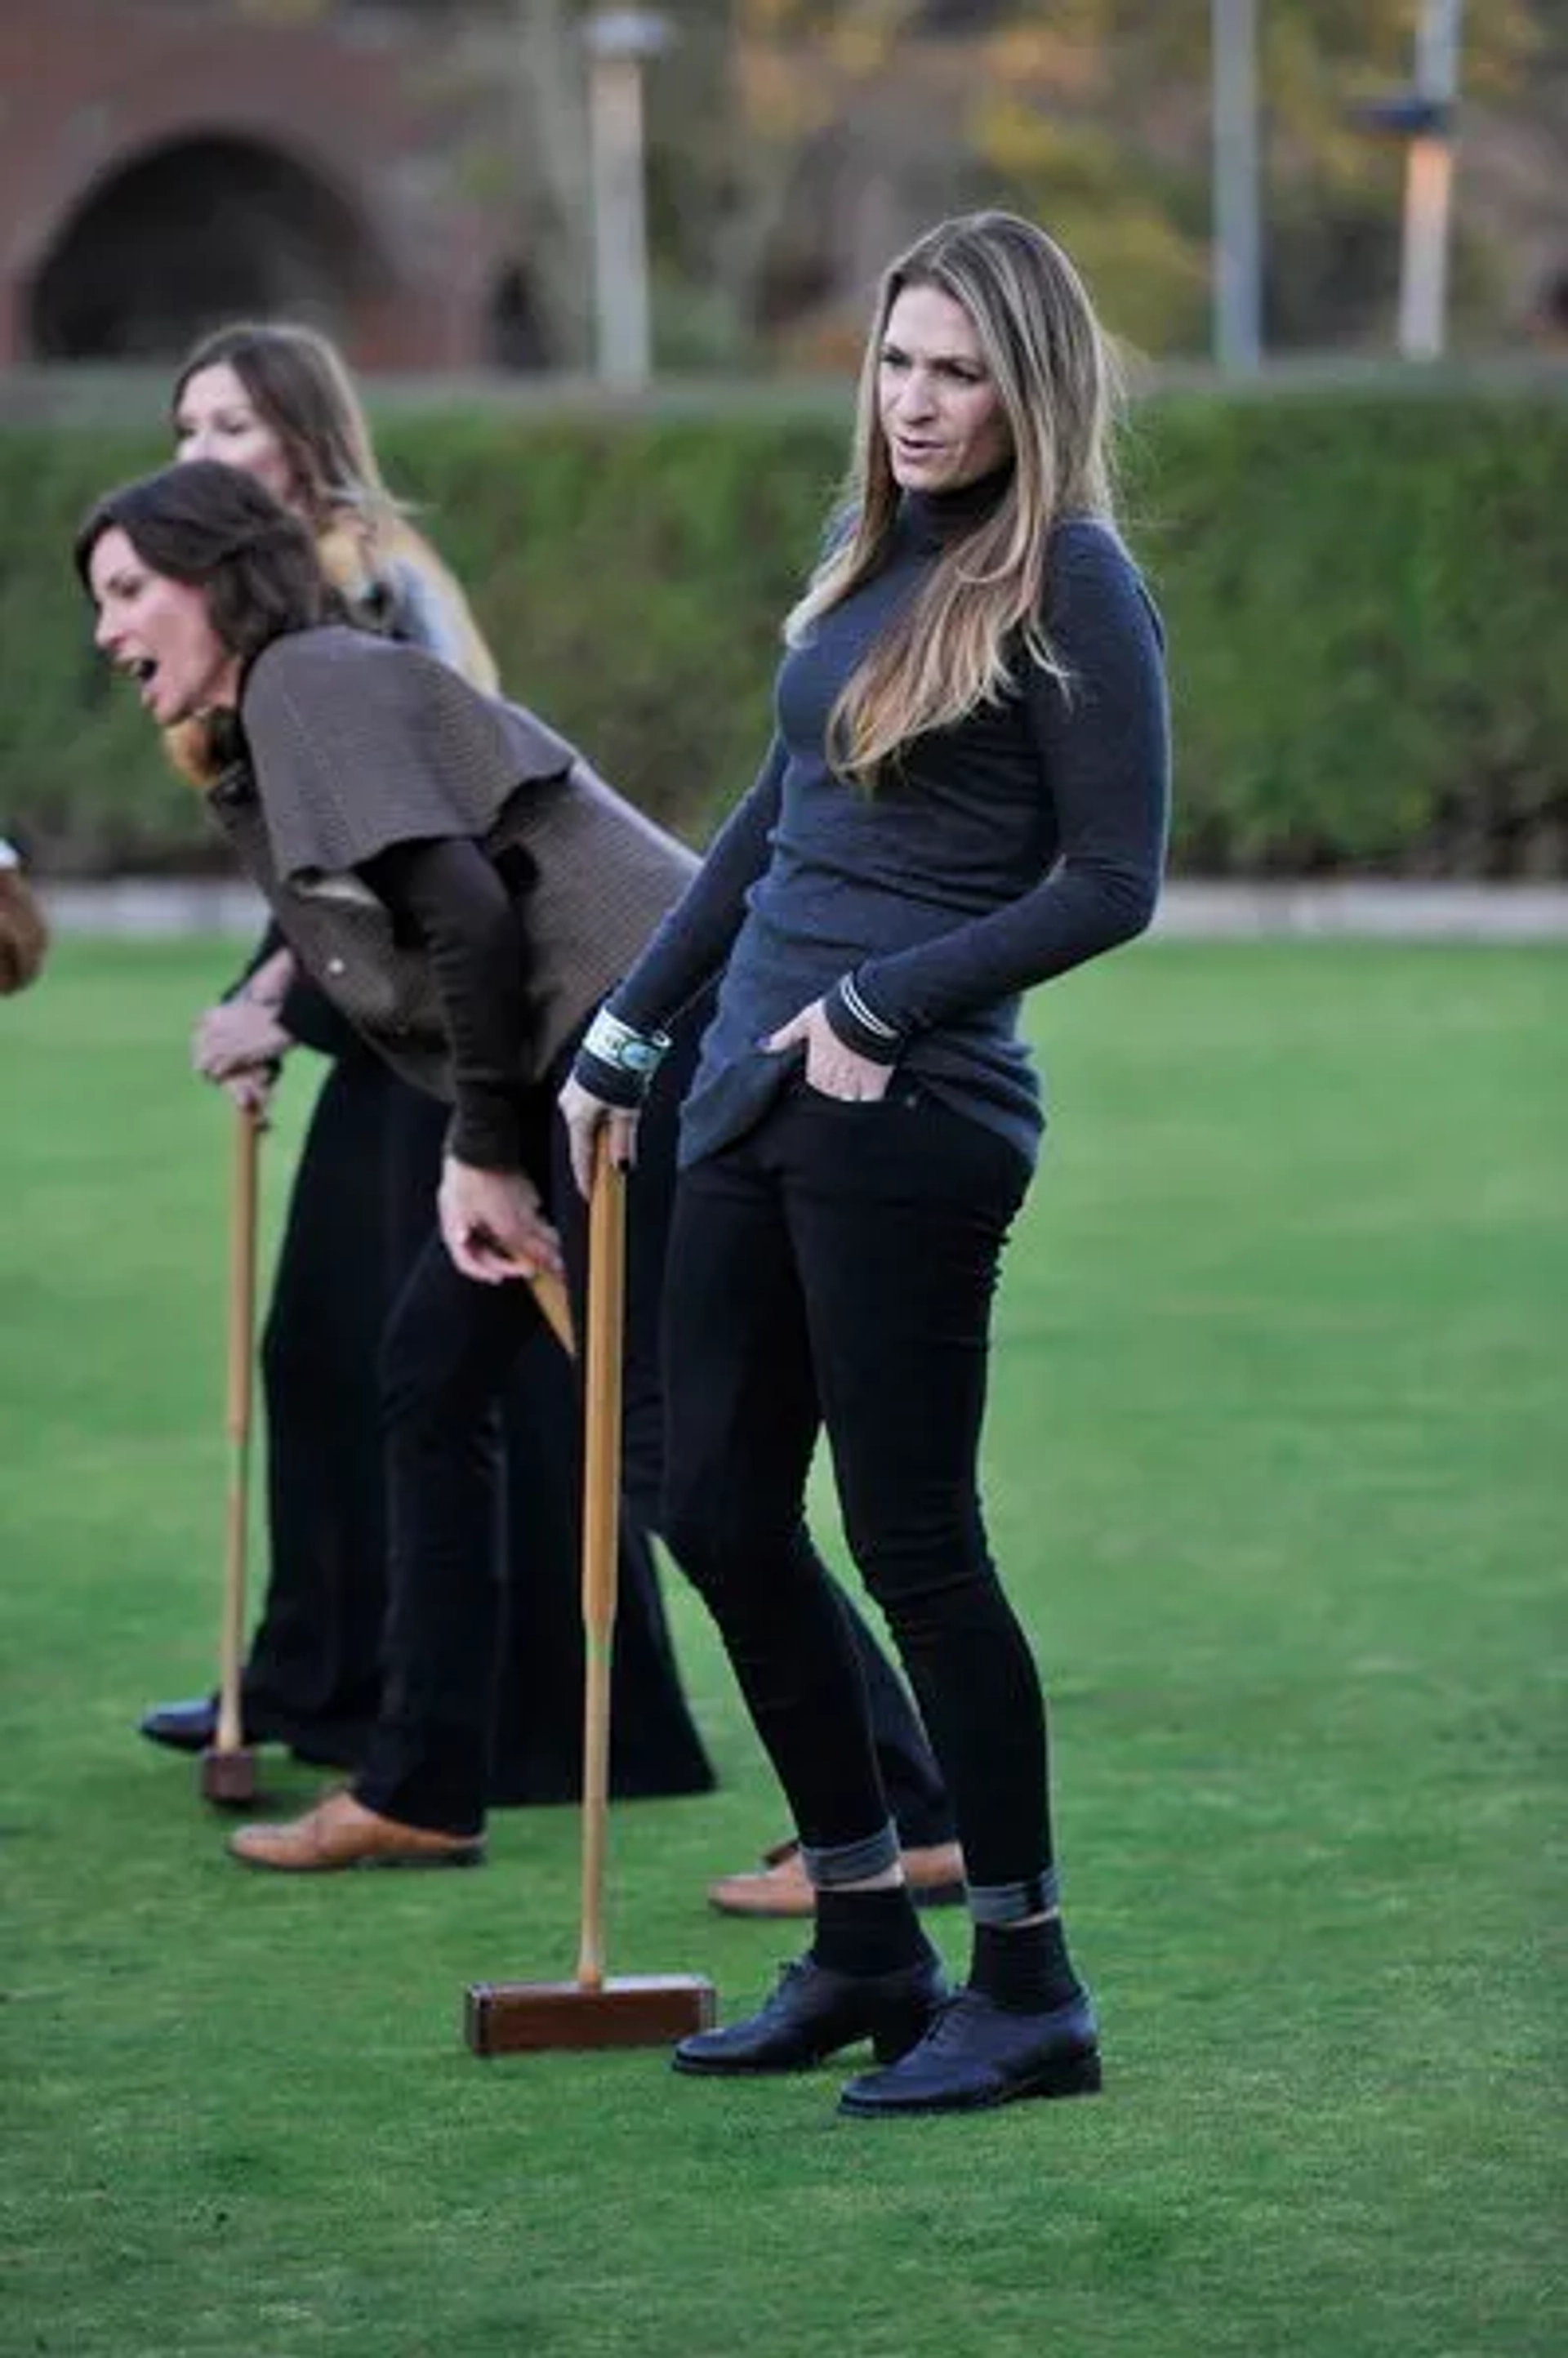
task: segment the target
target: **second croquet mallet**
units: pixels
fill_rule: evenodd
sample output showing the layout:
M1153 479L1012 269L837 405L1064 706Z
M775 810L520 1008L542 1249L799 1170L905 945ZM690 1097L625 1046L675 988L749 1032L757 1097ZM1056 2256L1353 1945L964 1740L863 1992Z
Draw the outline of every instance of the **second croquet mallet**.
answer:
M242 1719L241 1682L244 1634L250 1448L254 1377L258 1158L262 1120L248 1105L235 1110L233 1160L231 1187L227 1305L225 1428L227 1461L224 1555L219 1654L219 1704L214 1738L200 1763L200 1789L203 1799L221 1808L245 1809L259 1798L254 1753L245 1745Z
M467 1991L464 2023L467 2044L476 2055L668 2045L715 2020L716 1993L710 1981L695 1975L607 1976L604 1969L603 1902L607 1830L611 1674L616 1603L621 1479L622 1344L624 1302L624 1172L613 1163L604 1126L597 1133L589 1217L582 1577L585 1671L580 1930L577 1973L571 1981L477 1984Z

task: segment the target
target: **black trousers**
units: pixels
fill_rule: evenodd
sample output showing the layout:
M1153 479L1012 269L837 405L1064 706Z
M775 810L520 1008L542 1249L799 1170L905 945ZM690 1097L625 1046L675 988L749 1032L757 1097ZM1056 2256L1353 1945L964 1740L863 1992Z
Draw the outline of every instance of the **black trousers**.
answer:
M401 1172L396 1141L396 1100L410 1096L368 1047L351 1046L332 1061L318 1094L291 1188L260 1351L266 1427L266 1491L269 1574L263 1611L243 1675L246 1727L289 1743L309 1758L348 1763L358 1758L376 1715L380 1694L382 1626L385 1599L384 1460L376 1374L378 1341L392 1297Z
M487 1639L493 1653L486 1797L492 1805L573 1801L581 1795L584 1646L580 1604L582 1418L576 1370L535 1318L499 1372L501 1610ZM685 1695L666 1624L659 1574L645 1531L662 1473L662 1400L641 1373L644 1353L633 1352L628 1371L628 1492L620 1561L613 1655L610 1790L616 1799L685 1795L712 1790L714 1774ZM394 1080L396 1110L389 1140L397 1282L388 1307L394 1307L428 1246L449 1113L438 1103ZM530 1154L542 1170L550 1155L548 1109L542 1108ZM394 1579L384 1563L383 1623ZM378 1623L378 1667L386 1660L384 1630ZM641 1236L634 1248L639 1272L647 1256ZM373 1377L384 1374L384 1355L373 1354ZM384 1445L384 1489L392 1480Z
M838 1103L797 1083L753 1131L683 1173L670 1246L665 1303L669 1541L713 1609L742 1689L808 1846L831 1849L872 1836L888 1819L857 1649L805 1522L806 1479L820 1429L827 1433L847 1541L869 1589L887 1617L954 1800L971 1887L1028 1886L1052 1865L1044 1709L1031 1650L1000 1587L987 1546L976 1478L985 1396L990 1306L1000 1250L1029 1180L1025 1159L1005 1140L898 1080L879 1105Z
M380 1343L393 1303L428 1238L447 1115L439 1105L400 1082L371 1050L350 1041L333 1060L319 1092L292 1184L261 1351L266 1414L269 1573L264 1605L243 1673L246 1727L287 1742L305 1758L348 1766L362 1758L380 1710L388 1577L387 1473L380 1392ZM581 1785L580 1422L573 1372L550 1336L525 1340L506 1376L501 1405L505 1512L502 1626L496 1640L486 1792L492 1803L543 1803L577 1799ZM709 1790L713 1772L687 1704L668 1637L656 1569L645 1546L625 1552L616 1630L611 1790L620 1798Z
M432 1232L394 1310L383 1354L383 1398L390 1479L390 1588L382 1708L354 1790L366 1805L405 1823L463 1833L477 1829L484 1813L483 1733L492 1712L504 1513L496 1402L514 1358L541 1325L530 1288L521 1282L489 1288L461 1278ZM653 1582L646 1532L663 1529L664 1415L658 1347L665 1260L673 1201L675 1123L697 1025L688 1021L680 1055L672 1057L643 1118L637 1171L628 1189L622 1595ZM946 1840L953 1825L940 1774L911 1700L863 1625L856 1625L868 1685L876 1698L879 1754L906 1842ZM569 1174L565 1130L554 1113L557 1074L530 1103L524 1154L560 1231L577 1326L586 1328L587 1216Z

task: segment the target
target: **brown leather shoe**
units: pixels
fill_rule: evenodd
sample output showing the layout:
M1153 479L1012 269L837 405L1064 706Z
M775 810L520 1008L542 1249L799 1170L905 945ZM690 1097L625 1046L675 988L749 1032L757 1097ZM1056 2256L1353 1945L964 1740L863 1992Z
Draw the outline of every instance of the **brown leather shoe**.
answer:
M789 1841L765 1852L762 1868L723 1877L708 1887L708 1903L720 1913L756 1918L811 1918L816 1898L802 1862L798 1842ZM901 1856L911 1897L916 1908L960 1904L965 1896L963 1855L957 1842L903 1849Z
M483 1837L456 1835L406 1825L368 1810L345 1790L336 1790L300 1817L287 1823L246 1825L229 1838L230 1853L247 1866L290 1872L324 1872L362 1867L469 1866L483 1862Z

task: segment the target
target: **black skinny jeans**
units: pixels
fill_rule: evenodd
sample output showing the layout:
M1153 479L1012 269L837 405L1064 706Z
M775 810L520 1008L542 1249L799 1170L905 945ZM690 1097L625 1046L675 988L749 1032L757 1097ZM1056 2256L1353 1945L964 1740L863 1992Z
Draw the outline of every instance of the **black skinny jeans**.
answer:
M681 1174L666 1272L665 1344L668 1461L665 1529L670 1543L715 1614L748 1704L810 1848L837 1849L871 1837L887 1821L860 1670L837 1594L806 1533L806 1476L820 1427L827 1433L848 1544L871 1594L887 1617L952 1797L972 1890L1029 1887L1053 1865L1044 1711L1033 1654L997 1581L983 1527L975 1471L986 1388L989 1314L1000 1254L1030 1173L1009 1141L931 1101L914 1081L899 1077L878 1105L838 1103L797 1082L755 1130Z
M395 1307L384 1344L382 1385L388 1471L389 1560L382 1708L353 1790L364 1804L402 1823L460 1833L482 1823L497 1650L503 1509L498 1396L517 1354L540 1324L531 1287L518 1281L492 1288L462 1278L432 1232ZM660 1303L675 1182L674 1132L699 1024L690 1019L643 1118L637 1168L628 1185L626 1317L623 1347L622 1551L648 1551L648 1532L663 1531L664 1407L659 1369ZM840 1599L872 1703L878 1763L905 1843L948 1840L954 1823L936 1763L906 1692L845 1599ZM586 1332L587 1211L571 1181L565 1129L553 1108L572 1049L531 1102L524 1158L560 1232L578 1333Z

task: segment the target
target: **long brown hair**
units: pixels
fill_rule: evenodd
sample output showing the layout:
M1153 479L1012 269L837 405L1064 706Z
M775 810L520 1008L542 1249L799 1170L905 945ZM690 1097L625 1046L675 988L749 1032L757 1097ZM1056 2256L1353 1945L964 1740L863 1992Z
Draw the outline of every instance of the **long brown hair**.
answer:
M297 322L245 322L226 325L203 337L187 355L174 382L169 403L170 425L177 427L180 405L189 381L211 367L227 366L234 373L259 417L278 439L305 517L318 534L347 510L360 516L372 532L400 513L382 477L364 409L338 351L325 336Z
M878 372L890 312L906 287L930 286L959 303L971 322L1011 431L1012 471L994 509L945 547L905 614L879 635L840 692L828 722L828 750L837 770L870 788L898 749L921 733L952 725L1004 690L1020 641L1028 658L1064 676L1042 622L1048 542L1054 524L1071 514L1114 520L1110 440L1120 392L1119 369L1082 280L1065 253L1037 225L1002 211L956 217L923 235L884 272L863 362L846 498L851 521L785 622L786 641L799 645L819 616L846 599L884 564L901 503L880 413Z
M176 426L185 388L201 372L220 365L232 368L259 417L278 439L303 514L315 535L322 573L351 621L373 620L387 575L399 564L409 567L431 590L449 623L444 656L483 693L496 693L499 669L458 581L392 494L382 475L368 419L345 362L330 339L307 325L286 321L239 321L204 335L182 362L170 394L169 421ZM211 784L214 772L205 722L195 719L165 732L166 750L177 771L202 789Z
M9 996L29 986L43 967L49 943L49 928L42 909L13 857L0 860L0 996ZM7 853L10 848L0 842L0 854Z

